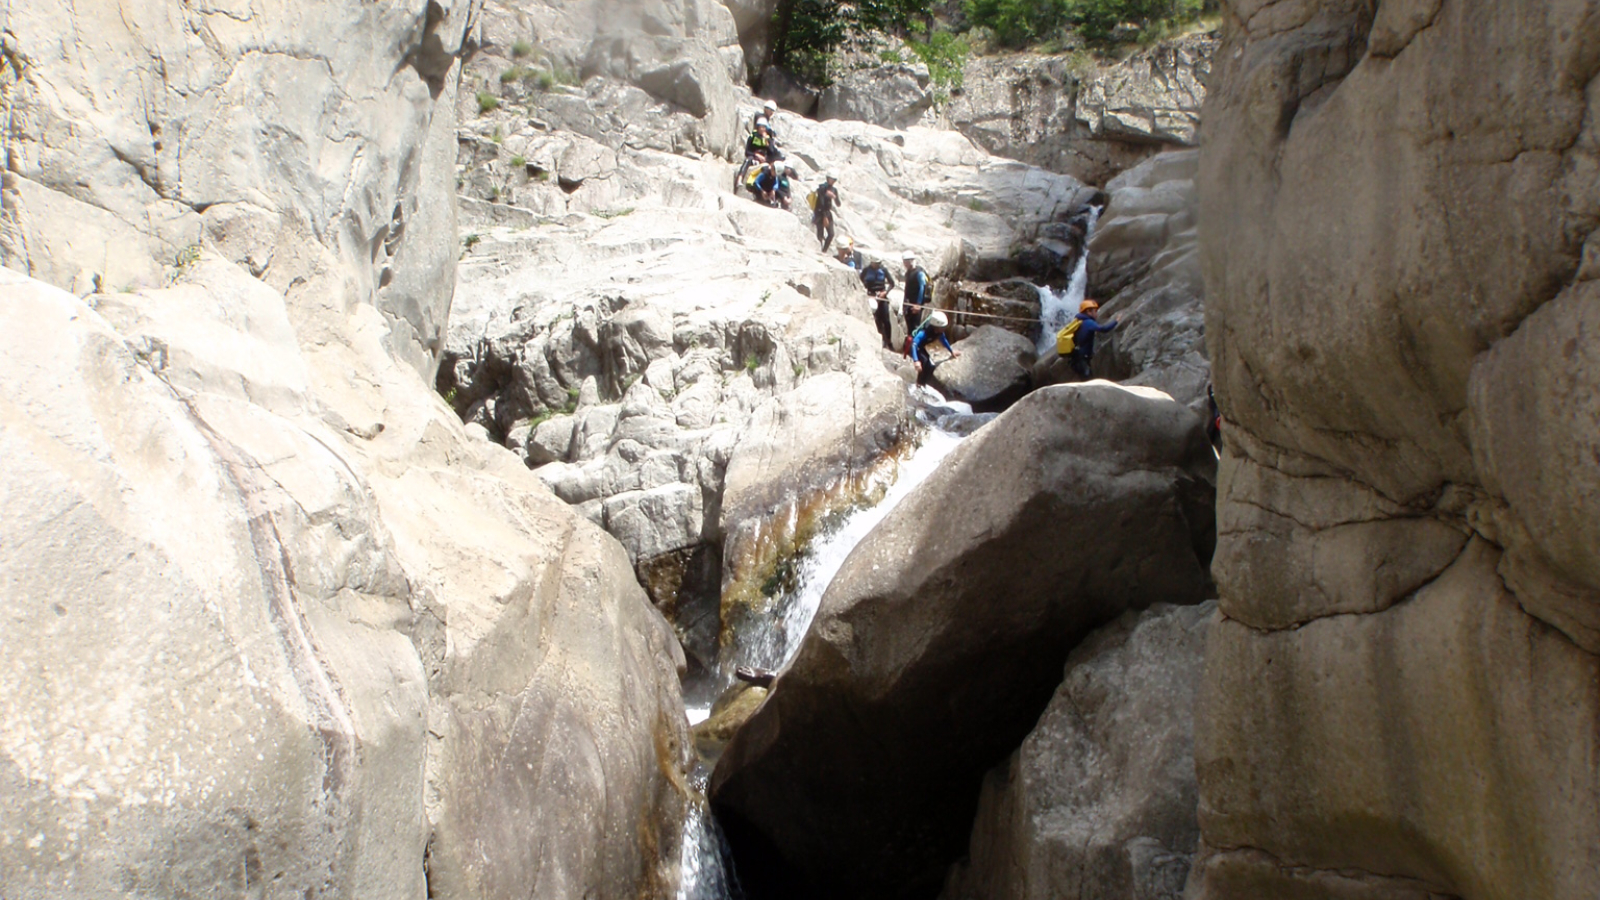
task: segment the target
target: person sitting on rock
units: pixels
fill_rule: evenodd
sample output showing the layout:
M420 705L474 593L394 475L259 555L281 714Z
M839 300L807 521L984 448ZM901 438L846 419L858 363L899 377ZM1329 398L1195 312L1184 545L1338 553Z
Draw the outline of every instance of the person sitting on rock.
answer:
M779 207L785 210L790 210L793 192L793 181L798 177L794 167L784 166L777 179L777 185L774 191L774 197Z
M862 258L860 253L855 249L853 239L846 236L839 245L835 258L839 262L854 270L860 271L862 267Z
M1104 324L1099 323L1096 318L1099 308L1098 302L1092 299L1086 299L1080 303L1080 309L1075 318L1078 324L1075 336L1075 345L1068 358L1069 364L1078 375L1086 379L1091 377L1093 353L1096 333L1113 331L1120 324L1116 321Z
M904 267L904 293L902 311L908 332L915 332L922 321L925 308L931 299L931 288L927 274L918 264L917 257L914 251L908 249L901 254Z
M926 321L914 332L911 341L912 356L917 370L917 384L926 385L933 375L934 365L927 346L936 339L941 341L952 359L960 357L961 352L953 348L945 331L949 321L943 311L935 310L928 316Z
M874 302L873 314L876 327L882 339L884 349L893 350L889 300L888 293L895 285L895 281L882 260L872 259L861 272L860 277L863 285Z
M830 173L825 174L825 183L816 189L816 202L812 219L822 252L826 253L835 236L834 223L834 209L842 204L836 184L837 180L836 174Z
M776 195L780 179L776 169L773 163L769 162L762 165L752 185L753 191L758 199L767 206L775 207L779 205Z

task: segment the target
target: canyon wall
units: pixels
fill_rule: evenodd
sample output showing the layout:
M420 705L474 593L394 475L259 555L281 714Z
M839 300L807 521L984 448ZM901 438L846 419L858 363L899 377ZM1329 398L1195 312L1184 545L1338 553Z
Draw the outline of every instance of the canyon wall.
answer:
M683 809L686 726L676 673L684 660L667 623L650 607L622 547L556 497L504 449L472 437L431 387L453 294L459 246L452 189L459 62L471 47L477 2L240 2L200 6L153 2L5 4L1 85L8 117L0 231L0 320L4 323L0 561L8 650L0 665L0 893L8 897L153 896L658 897L672 894Z
M1200 189L1207 342L1226 423L1216 560L1222 618L1211 631L1196 737L1204 857L1190 886L1195 897L1580 897L1593 895L1600 853L1600 576L1594 549L1600 545L1600 368L1593 338L1600 321L1600 86L1600 4L1549 0L1509 4L1452 0L1232 0L1206 103Z

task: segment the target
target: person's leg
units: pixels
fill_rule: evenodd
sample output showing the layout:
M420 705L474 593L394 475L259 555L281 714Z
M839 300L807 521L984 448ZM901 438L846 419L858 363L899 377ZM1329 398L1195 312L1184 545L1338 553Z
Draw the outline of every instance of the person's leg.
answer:
M1091 370L1088 359L1079 351L1075 350L1068 357L1069 364L1074 372L1084 379L1089 379L1091 374Z
M821 250L826 253L835 236L833 217L830 211L823 218L826 231Z
M874 312L874 318L877 329L881 336L884 350L892 350L892 328L887 300L878 300Z
M917 384L927 386L933 373L932 358L925 347L914 350L914 357L920 364L918 368Z

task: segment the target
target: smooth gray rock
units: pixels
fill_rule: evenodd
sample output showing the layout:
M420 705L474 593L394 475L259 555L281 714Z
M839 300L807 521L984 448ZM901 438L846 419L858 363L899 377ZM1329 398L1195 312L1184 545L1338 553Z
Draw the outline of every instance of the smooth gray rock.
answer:
M1589 81L1600 38L1584 5L1538 0L1513 7L1439 2L1364 4L1332 0L1275 5L1231 2L1205 112L1207 138L1198 181L1208 299L1206 337L1226 426L1217 575L1223 619L1213 632L1196 747L1205 856L1189 889L1195 898L1278 896L1589 896L1600 867L1600 770L1595 766L1600 579L1591 549L1600 500L1593 486L1600 373L1585 339L1595 310L1596 98ZM1427 122L1421 129L1370 130L1376 119Z
M712 778L712 800L735 851L765 860L760 870L740 872L754 891L771 882L843 897L911 896L937 890L948 866L965 848L983 774L1016 748L1047 704L1068 653L1089 632L1125 611L1159 602L1199 603L1209 589L1206 569L1215 535L1211 509L1215 460L1198 422L1186 409L1155 393L1101 383L1036 391L974 435L904 501L907 514L889 518L857 545L833 581L795 660L779 676L765 704L729 745Z
M968 860L953 868L942 897L947 900L1001 897L1034 900L1071 896L1095 900L1180 900L1198 843L1197 792L1193 751L1194 713L1208 631L1217 604L1209 602L1189 607L1154 607L1142 613L1130 612L1092 634L1067 660L1065 678L1038 724L1011 759L986 775Z
M1026 337L993 325L983 325L967 337L953 345L963 356L942 361L942 348L934 353L937 358L933 376L935 386L952 399L961 400L971 404L975 412L1001 412L1032 388L1031 369L1035 359L1034 345Z

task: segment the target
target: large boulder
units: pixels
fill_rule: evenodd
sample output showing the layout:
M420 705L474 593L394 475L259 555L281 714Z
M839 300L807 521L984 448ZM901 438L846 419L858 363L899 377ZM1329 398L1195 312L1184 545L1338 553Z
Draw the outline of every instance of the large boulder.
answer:
M975 412L1002 411L1031 390L1031 368L1035 360L1035 347L1026 337L994 325L984 325L952 346L962 353L961 357L936 361L933 377L934 384L951 399L961 400L971 404Z
M1225 4L1227 26L1208 101L1200 181L1208 344L1228 428L1216 570L1223 620L1213 631L1196 746L1204 843L1211 848L1193 888L1203 899L1312 893L1343 896L1588 897L1600 862L1597 665L1600 580L1593 551L1600 506L1594 455L1600 448L1600 369L1590 340L1600 302L1593 223L1600 214L1600 98L1591 87L1600 43L1588 4L1329 3ZM1376 120L1412 124L1374 130Z
M1199 259L1195 177L1199 160L1198 150L1161 153L1113 179L1107 186L1109 201L1090 242L1088 294L1102 298L1101 321L1116 319L1122 326L1097 345L1095 374L1127 383L1154 387L1199 410L1204 408L1210 370L1204 347L1204 286Z
M968 860L954 868L942 896L946 900L1085 898L1091 900L1180 900L1199 838L1193 744L1195 702L1214 601L1191 607L1156 607L1142 613L1129 612L1092 635L1067 659L1066 676L1036 728L1013 756L986 776Z
M968 440L902 504L907 513L884 521L852 552L823 598L814 623L792 664L779 676L766 702L730 745L713 774L712 799L752 889L779 891L778 896L903 897L933 894L966 843L983 774L1015 749L1045 707L1068 653L1087 633L1130 608L1201 602L1208 589L1207 565L1214 537L1211 504L1215 459L1195 418L1163 395L1100 383L1036 391Z

